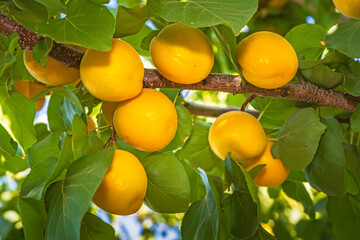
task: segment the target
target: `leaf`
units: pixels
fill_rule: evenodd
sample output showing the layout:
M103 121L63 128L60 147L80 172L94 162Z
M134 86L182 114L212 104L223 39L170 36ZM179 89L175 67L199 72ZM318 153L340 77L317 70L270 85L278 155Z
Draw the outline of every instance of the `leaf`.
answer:
M313 202L310 196L303 183L299 182L294 182L286 181L282 184L282 188L285 193L290 197L299 202L301 202L304 208L304 212L305 212L309 215L310 219L315 220L315 210Z
M84 154L85 150L87 146L87 127L85 123L82 119L78 114L75 114L73 118L72 125L72 130L73 135L72 142L74 147L75 159L77 159Z
M82 105L79 99L78 98L72 91L65 87L56 87L52 89L52 91L57 93L63 96L67 99L68 99L70 103L74 105L80 112L80 113L84 113L84 110Z
M53 10L58 11L65 12L66 10L65 1L63 0L34 0L39 3L40 3L45 6Z
M146 56L150 57L149 52L149 50L143 49L142 46L143 39L147 36L152 32L152 29L148 26L145 23L140 30L140 31L133 35L124 37L121 39L127 42L133 46L138 53L142 56Z
M61 105L60 104L60 108L58 111L60 110L60 113L65 126L67 126L65 127L71 131L72 131L72 125L74 116L79 115L81 115L81 113L69 100L65 98Z
M114 30L115 24L114 18L106 6L99 5L89 0L72 0L67 5L67 14L65 18L57 19L50 19L44 22L40 25L38 34L47 36L58 42L79 45L88 48L105 51L109 51L111 48L111 42Z
M341 142L338 138L334 130L329 124L325 133L321 138L320 142L319 147L312 161L305 170L306 176L311 186L317 190L325 193L331 196L341 195L345 193L344 180L345 167L344 154L344 150Z
M36 107L35 102L25 97L15 90L8 92L6 83L8 82L3 75L0 80L1 84L0 85L0 123L14 140L19 143L20 147L25 150L35 143L37 141L35 129L33 123L36 111Z
M196 121L193 127L190 137L180 151L178 155L180 159L184 160L194 169L199 167L205 170L211 170L216 164L220 160L212 151L209 145L208 138L208 134L210 127L210 125L206 123L200 121Z
M342 68L341 66L341 70L344 75L344 83L343 85L346 92L354 96L360 96L360 74L356 73L357 72L352 71L352 69L343 66Z
M32 51L32 55L35 60L39 63L41 64L41 66L45 68L47 64L47 60L48 54L52 48L53 44L53 42L50 38L46 38L44 39L39 41L35 46Z
M360 21L356 20L351 22L338 24L337 28L334 32L327 36L326 40L327 46L331 49L335 49L344 54L352 58L360 57L360 45L358 44L360 41Z
M220 42L223 47L228 58L234 67L239 71L239 68L236 57L236 37L231 29L225 25L216 25L218 26L211 27L211 28Z
M48 121L50 130L53 132L58 131L65 131L66 129L61 115L59 110L62 103L64 99L64 97L57 93L53 93L50 98L49 104L47 112Z
M2 169L10 172L14 174L26 170L28 167L28 165L25 159L23 159L17 155L13 156L4 151L0 149L0 169Z
M152 12L159 15L168 21L175 22L179 22L194 27L207 27L225 23L230 25L236 35L240 33L241 30L255 13L258 7L258 1L254 0L245 0L241 1L233 0L225 0L221 1L213 0L191 0L187 1L169 0L152 0L149 4Z
M310 69L322 64L323 64L330 67L331 68L337 68L342 65L344 64L348 64L352 59L343 54L338 52L339 51L334 51L330 53L324 58L319 60L314 61L304 60L300 60L299 63L299 69L302 70Z
M44 236L43 231L45 226L47 214L46 213L45 205L44 201L39 201L32 199L28 198L24 198L18 197L18 204L21 216L21 219L24 231L25 237L27 239L32 239L43 240Z
M260 224L258 228L258 229L255 234L251 237L246 240L276 240L277 238L272 235L265 230Z
M286 168L293 170L301 170L310 164L317 150L321 135L325 132L326 126L320 122L320 120L313 108L305 108L296 111L288 117L283 126L280 130L277 136L277 140L274 144L271 150L274 158L280 157Z
M345 177L344 182L345 180L345 187L346 191L352 194L358 194L360 189L360 157L355 146L350 144L345 143L343 145L345 153L345 167L346 165Z
M110 240L114 240L118 239L115 236L115 232L112 226L104 222L98 217L88 212L87 211L82 221L81 226L80 239L83 240L103 239Z
M352 115L350 119L351 128L355 131L358 132L360 132L360 104L358 104L356 109L354 113Z
M286 180L296 182L307 182L307 180L304 172L299 170L300 171L293 171L295 170L291 171L290 172Z
M2 125L0 125L0 150L2 150L13 156L16 154L16 150L17 146L14 143L11 137Z
M64 141L60 157L58 159L54 157L48 157L34 166L32 168L29 174L27 175L22 184L20 194L22 198L32 198L36 200L41 200L46 189L65 169L67 165L71 160L73 158L72 154L71 137L66 137Z
M177 114L177 130L175 135L171 142L162 150L162 152L176 149L183 146L187 138L190 136L192 128L192 121L191 116L187 108L182 105L177 105L175 107Z
M91 200L97 188L100 184L107 170L108 166L112 160L114 150L111 147L91 155L86 156L74 162L69 168L64 180L56 182L49 187L46 196L46 203L48 211L48 216L45 231L45 238L54 240L59 239L79 239L80 235L80 228L82 219L86 212L91 202Z
M28 149L27 153L28 157L28 161L30 168L34 167L35 166L45 159L51 157L58 158L60 155L59 143L61 134L63 133L59 132L54 132L49 134L46 138L41 141L38 142Z
M301 55L301 59L314 60L320 57L325 48L321 43L321 41L324 41L326 37L326 32L325 28L319 25L315 24L301 24L293 28L286 34L285 38L290 42L297 54Z
M333 88L342 83L343 79L343 75L342 73L336 72L324 65L319 65L315 67L307 70L303 70L302 73L307 80L312 83L325 88Z
M129 35L133 35L140 31L146 20L148 14L147 10L147 4L144 8L144 6L139 6L132 8L128 8L121 6L118 7L118 11L116 17L116 23L114 37L117 38L124 37Z
M233 160L226 156L225 162L226 176L229 182L232 182L234 186L234 190L232 194L223 201L224 212L223 213L225 226L232 235L238 238L246 238L250 237L254 235L258 228L259 222L259 201L256 195L256 188L252 180L248 181L243 173L247 171L245 171ZM249 188L248 184L251 184Z
M206 193L205 198L196 202L192 204L187 212L186 212L182 222L181 229L181 233L182 239L187 240L200 239L215 240L217 239L219 223L220 207L220 201L215 187L213 183L208 178L206 174L200 167L197 171L201 177L206 189Z
M142 39L141 44L141 48L147 51L149 51L150 47L150 42L151 44L152 39L158 35L160 31L159 30L155 30L150 32Z
M184 168L177 158L173 154L165 153L154 153L147 157L141 161L145 169L148 180L148 186L144 203L154 211L162 213L172 213L185 212L188 208L190 201L190 183L186 172Z
M329 196L326 206L327 214L329 219L333 226L333 231L336 237L341 240L352 239L360 239L360 233L359 229L360 225L360 199L359 195L355 196L349 195L351 194L347 194L342 196L336 197Z
M296 108L296 101L273 98L256 98L250 103L254 108L259 111L259 115L258 119L264 128L273 129L279 128L283 125L285 121L289 116Z

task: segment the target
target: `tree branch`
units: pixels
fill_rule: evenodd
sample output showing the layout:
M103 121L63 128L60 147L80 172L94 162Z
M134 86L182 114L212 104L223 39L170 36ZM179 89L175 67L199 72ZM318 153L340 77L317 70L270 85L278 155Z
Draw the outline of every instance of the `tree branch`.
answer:
M192 114L204 116L215 117L217 117L224 113L231 111L240 111L240 108L236 107L227 107L223 108L207 106L200 105L186 102L182 104L189 110L189 112ZM245 113L246 112L252 115L257 118L259 116L259 112L255 110L245 109Z
M199 83L188 85L175 83L165 79L156 69L145 69L144 83L144 87L151 88L176 88L192 90L219 91L227 92L235 94L243 93L255 94L261 97L271 97L316 103L323 106L329 106L354 112L360 99L334 90L321 88L308 82L302 83L290 83L278 89L264 89L256 87L242 80L239 75L215 74L211 74L205 79ZM2 13L0 13L0 33L8 35L15 32L19 34L20 38L19 42L22 48L31 50L42 38L16 21L12 20ZM80 64L83 54L83 52L77 50L69 47L63 44L54 43L54 48L50 51L49 56L61 62L70 67L79 69Z

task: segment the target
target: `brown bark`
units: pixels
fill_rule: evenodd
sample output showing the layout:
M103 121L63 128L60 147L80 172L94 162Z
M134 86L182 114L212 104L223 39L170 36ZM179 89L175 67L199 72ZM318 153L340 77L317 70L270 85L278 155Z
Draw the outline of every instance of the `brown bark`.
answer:
M151 88L176 88L192 90L217 91L221 91L235 94L242 93L255 94L261 97L271 97L296 100L300 101L316 103L323 106L329 106L354 112L360 100L344 93L322 88L308 82L302 83L290 83L278 89L264 89L256 87L242 80L239 75L215 74L211 74L205 79L199 83L188 85L175 83L165 79L156 69L145 69L144 82L144 87ZM37 35L16 21L12 20L2 13L0 13L0 33L8 35L15 32L20 35L20 45L25 49L31 50L42 38ZM83 52L77 50L69 47L63 44L54 43L54 48L50 51L49 56L65 64L70 67L79 69L80 63L83 56Z

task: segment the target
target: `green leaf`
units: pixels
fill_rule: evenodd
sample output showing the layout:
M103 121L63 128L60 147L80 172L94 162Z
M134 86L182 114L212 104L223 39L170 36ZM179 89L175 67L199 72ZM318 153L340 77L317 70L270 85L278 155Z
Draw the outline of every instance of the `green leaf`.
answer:
M41 200L46 189L50 184L53 181L64 171L67 165L73 157L72 153L71 138L67 136L64 141L60 157L58 159L54 157L48 157L34 166L32 168L29 174L27 175L22 184L20 193L21 197L26 198L32 198L36 200Z
M358 104L356 109L355 111L352 115L350 119L351 127L354 131L359 132L360 132L360 104Z
M28 165L25 159L23 159L17 155L13 156L4 151L0 149L0 169L2 169L10 172L14 174L26 170L28 167Z
M154 153L147 157L141 161L145 169L148 180L148 184L146 196L144 202L150 208L157 212L164 213L172 213L185 212L188 208L190 201L190 183L186 172L183 166L173 154L165 153Z
M190 136L192 128L192 121L191 116L187 108L182 105L177 105L175 107L177 114L177 130L175 135L171 142L162 150L162 152L176 149L183 146L185 142L186 139Z
M65 98L60 107L60 111L62 119L63 120L66 127L68 129L71 131L72 131L72 125L74 116L79 115L81 115L81 113L69 100Z
M337 68L342 65L345 64L346 64L352 61L352 59L343 54L338 52L339 51L334 51L330 53L324 58L319 60L314 61L300 60L299 63L299 69L302 70L310 69L322 64L326 64L325 65L330 67L331 68Z
M114 37L118 38L123 37L130 35L133 35L140 31L146 20L148 14L147 9L148 11L147 6L139 6L132 8L127 8L119 5L118 10L116 17L116 23Z
M102 239L107 240L114 240L118 239L115 236L115 232L112 226L104 222L99 218L91 213L87 212L84 217L81 224L81 233L80 231L81 238L79 239L84 240Z
M324 41L326 37L326 32L325 28L319 25L315 24L301 24L293 28L286 34L285 38L290 42L297 54L299 54L301 59L314 60L318 59L325 48L321 43L321 41Z
M220 160L212 151L209 145L208 138L208 133L211 125L200 121L196 121L193 127L192 132L189 138L186 142L184 146L180 151L179 155L178 155L180 159L184 160L194 169L199 167L205 170L211 170L216 164Z
M56 88L52 88L51 91L55 92L63 96L70 101L70 103L74 105L80 112L80 113L84 113L84 110L82 105L79 99L78 98L72 91L65 87L54 87Z
M39 123L35 125L36 134L38 142L39 141L41 141L49 135L51 133L48 130L48 126L44 123Z
M315 210L313 202L310 196L303 183L298 182L294 182L286 181L282 184L282 188L285 193L290 197L299 202L301 202L304 208L304 212L305 212L309 215L310 219L314 220L315 218Z
M310 108L305 108L296 111L288 117L283 126L280 130L277 136L277 140L274 144L271 150L274 158L280 157L286 168L293 170L301 170L310 164L317 150L321 135L325 132L326 126L322 124L314 109Z
M248 181L244 175L244 171L235 161L231 159L227 156L225 162L226 176L229 182L232 182L234 186L234 190L232 194L223 201L224 212L223 213L225 226L232 235L238 238L246 238L250 237L255 234L258 228L259 222L259 201L256 195L256 188L252 180ZM247 185L249 184L253 185L250 187Z
M201 178L197 172L190 167L185 161L180 161L180 162L183 166L188 176L190 185L190 203L193 203L204 198L205 194L205 187L203 183L202 182Z
M336 31L327 36L326 41L328 48L335 49L344 54L352 58L360 57L360 45L358 44L360 41L360 20L355 20L350 22L338 24Z
M353 69L346 67L341 67L341 70L344 75L344 83L343 85L346 92L354 96L360 96L360 74L359 74L355 72L351 70Z
M329 196L326 207L328 216L333 226L333 231L336 237L341 240L352 239L360 239L360 233L359 229L360 225L360 199L359 195L355 196L349 195L351 194L347 194L342 196L336 197Z
M246 240L276 240L277 238L272 235L265 230L260 224L258 228L258 229L255 234L251 237Z
M298 171L293 171L295 170L291 171L290 172L286 180L296 182L307 182L307 180L304 172L300 170Z
M344 180L345 167L344 154L344 150L341 142L338 138L334 130L329 124L325 133L321 138L320 142L319 147L312 161L305 170L306 176L311 186L317 190L325 193L331 196L341 195L345 193Z
M152 39L158 35L160 31L159 30L155 30L150 32L142 39L141 44L141 48L147 51L149 51L150 47L150 42L151 44Z
M100 184L107 170L108 166L112 160L114 150L111 147L91 155L86 156L74 162L69 168L64 180L56 182L49 187L46 196L46 203L48 211L48 216L45 231L45 238L54 240L59 239L79 239L80 235L80 228L82 219L86 212L91 202L91 200L96 190Z
M16 0L16 6L12 4L9 4L8 7L11 15L13 16L19 21L27 27L36 32L38 28L40 23L45 20L48 19L49 15L47 8L43 5L39 3L35 0Z
M11 66L15 63L16 59L16 57L12 55L8 52L4 53L6 54L1 54L0 59L0 76L5 75L4 72ZM1 80L5 82L5 77L4 80Z
M52 48L53 44L53 42L50 38L46 38L44 39L39 41L35 46L32 51L32 55L34 59L38 62L45 68L47 64L48 53L49 53Z
M236 41L236 37L231 29L225 25L219 25L211 28L220 42L223 47L228 58L234 67L239 71L239 68L236 57L236 45L237 47Z
M325 88L333 88L342 83L343 79L343 74L338 72L333 71L332 69L324 65L319 65L315 67L307 70L303 70L302 73L307 80L312 83Z
M52 9L52 10L64 12L66 11L65 1L63 0L34 0L39 3L40 3L45 6Z
M43 233L46 221L47 214L46 213L45 205L44 201L38 201L33 199L27 198L23 198L19 197L18 204L21 216L21 219L24 231L25 237L27 239L33 239L42 240L45 238Z
M111 42L114 31L115 21L113 16L106 6L99 5L89 0L72 0L67 5L67 14L65 18L59 19L50 19L40 24L39 34L47 36L58 42L81 45L81 46L98 50L107 51L111 50Z
M72 130L73 136L72 140L74 148L75 158L76 159L83 155L87 146L87 127L85 123L81 117L77 114L75 114L73 118L72 125Z
M181 227L181 233L182 239L187 240L199 239L216 240L218 233L220 210L220 202L218 194L214 185L208 178L206 174L200 167L197 171L201 177L206 189L206 193L205 198L196 202L191 205L189 209L186 213L183 219Z
M355 146L347 143L343 145L345 153L345 164L346 168L345 175L345 187L346 191L352 194L358 194L360 189L360 157Z
M65 131L66 129L61 115L59 110L61 105L64 100L64 97L57 93L53 93L50 98L49 104L47 112L48 121L50 129L52 132L59 131Z
M45 159L51 157L58 158L60 155L59 143L62 132L54 132L49 134L46 138L41 141L38 142L28 149L27 153L28 157L28 161L30 168L34 167L35 166Z
M264 128L272 129L276 129L281 127L292 112L296 109L295 104L296 106L296 101L273 98L256 98L250 103L254 108L259 111L259 115L258 119Z
M133 46L138 53L142 56L150 56L149 54L149 50L143 49L142 46L143 39L147 36L152 32L152 29L145 24L144 24L138 33L135 34L130 36L123 37L122 40L126 41L127 42Z
M207 27L225 23L231 26L235 34L239 34L241 30L255 13L258 7L258 0L245 0L241 1L231 0L225 0L221 1L213 0L191 0L187 1L169 0L153 0L149 3L152 11L168 21L175 22L179 22L194 27Z
M3 75L0 79L0 107L1 105L0 123L14 140L19 143L20 147L25 150L35 143L37 141L35 129L33 123L36 111L36 106L34 101L25 97L15 90L8 92L6 83L7 81Z
M2 150L13 156L16 154L16 149L17 147L15 143L14 145L14 142L11 137L2 125L0 125L0 150Z

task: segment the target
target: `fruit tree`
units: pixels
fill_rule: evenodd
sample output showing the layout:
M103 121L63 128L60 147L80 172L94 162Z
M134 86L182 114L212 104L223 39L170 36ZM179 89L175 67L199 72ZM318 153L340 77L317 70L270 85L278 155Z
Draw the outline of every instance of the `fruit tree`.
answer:
M60 240L95 239L144 239L226 240L231 239L265 240L280 239L337 239L341 240L360 239L360 0L93 0L0 0L0 239ZM140 226L139 235L133 235L135 221ZM160 226L166 226L174 233L159 232ZM130 226L125 235L121 223Z

